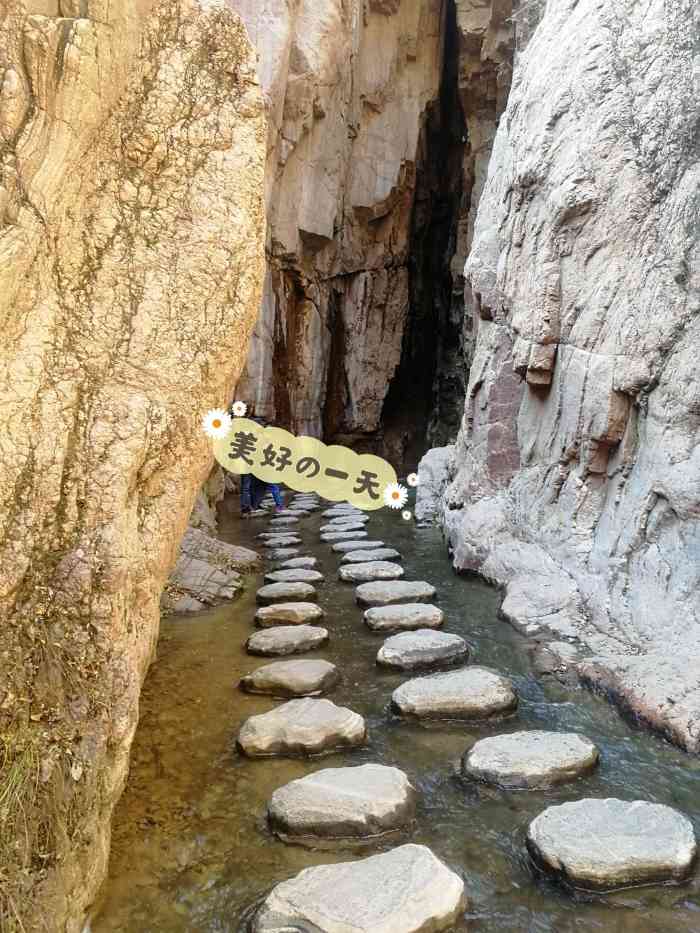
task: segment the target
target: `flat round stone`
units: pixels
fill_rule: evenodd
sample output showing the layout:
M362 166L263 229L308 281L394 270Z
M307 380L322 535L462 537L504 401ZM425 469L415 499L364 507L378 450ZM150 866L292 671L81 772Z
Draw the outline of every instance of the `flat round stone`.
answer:
M267 558L274 561L284 560L298 556L300 552L299 548L295 547L285 547L283 548L274 548L269 550L266 555Z
M402 559L400 553L392 548L383 547L372 550L355 550L343 555L339 564L344 565L352 563L363 563L371 561L394 561Z
M299 522L299 517L295 516L281 516L270 520L269 525L270 528L284 528L282 527L297 525Z
M265 585L258 590L256 594L257 603L264 604L283 601L307 601L316 598L317 593L314 587L310 584L301 582L295 583L290 583L278 582Z
M323 574L316 570L300 568L290 568L288 569L275 570L267 573L264 578L266 583L285 582L302 582L311 583L322 582L324 578Z
M697 850L696 841L692 825L684 815L668 806L641 801L589 798L550 807L532 821L527 833L527 846L536 863L546 871L553 873L571 886L591 890L608 890L635 885L684 880L690 872Z
M264 540L264 546L267 548L276 548L296 546L302 543L302 539L298 536L292 535L285 535L283 536L275 536Z
M368 537L368 533L362 528L361 530L351 531L336 531L325 533L320 535L320 539L325 543L332 543L344 541L353 541Z
M475 780L508 788L544 789L573 780L593 770L599 761L599 750L589 739L574 733L562 733L534 730L530 730L484 738L477 742L463 757L462 770L465 775Z
M372 561L363 563L357 563L340 567L338 576L341 581L358 584L370 581L385 580L395 580L401 578L404 574L404 569L398 564L385 561Z
M298 519L306 517L310 514L301 509L290 507L277 512L274 521L277 521L284 518L293 518Z
M307 625L275 625L275 626L253 634L246 640L246 649L251 655L268 656L284 656L314 650L328 641L329 634L326 628Z
M367 550L386 547L383 541L364 540L353 540L351 541L342 541L332 545L332 552L344 554L353 551L362 549Z
M242 690L252 693L265 694L285 698L321 695L334 687L340 679L336 666L325 660L307 659L274 662L266 665L243 677L239 684Z
M456 635L425 628L414 631L402 632L387 639L377 655L377 665L397 670L419 670L443 664L453 664L467 661L469 653L469 648L465 640Z
M330 520L330 521L324 528L341 526L350 522L365 525L369 520L369 516L363 513L353 513L349 515L346 514L338 516Z
M319 530L321 534L331 534L341 532L363 532L366 534L363 523L356 521L350 521L339 525L327 524L322 526Z
M255 623L261 627L269 627L282 624L290 625L303 624L320 620L326 613L315 603L303 602L283 602L259 608L255 616Z
M453 928L466 907L463 880L443 864L427 847L407 844L364 859L307 868L291 879L274 887L257 912L252 925L252 933L290 933L294 931L315 931L325 933L435 933Z
M243 753L250 757L318 755L341 749L364 745L366 738L366 726L363 717L347 708L337 706L329 700L306 698L289 701L266 713L250 717L243 725L238 735L238 746Z
M371 630L379 632L404 631L409 631L427 628L439 628L444 623L444 612L432 604L403 604L372 608L364 612L364 622Z
M352 506L334 506L322 512L322 517L331 519L346 516L362 515L366 513Z
M315 557L305 556L301 557L293 558L283 562L275 569L313 569L319 563Z
M459 670L420 677L407 681L395 690L392 696L392 706L400 714L417 718L473 720L482 720L505 715L514 711L517 706L517 695L509 680L496 672L480 667L468 667Z
M365 764L361 766L325 769L289 783L273 793L268 808L268 818L273 831L285 838L309 837L334 839L376 836L399 829L412 821L415 816L417 794L405 774L396 768L375 764Z
M365 607L384 606L392 604L427 602L435 597L436 591L432 585L424 581L406 581L398 580L392 581L364 583L357 587L355 594L356 602L361 606Z

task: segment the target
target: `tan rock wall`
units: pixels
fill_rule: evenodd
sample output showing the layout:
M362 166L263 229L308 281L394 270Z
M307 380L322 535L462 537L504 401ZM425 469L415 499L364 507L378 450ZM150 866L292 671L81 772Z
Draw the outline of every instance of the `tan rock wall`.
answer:
M105 871L111 811L124 783L142 679L153 653L158 627L158 600L198 489L211 465L210 446L198 426L203 411L226 401L239 374L260 299L264 236L263 181L266 123L246 30L224 3L194 0L63 0L53 4L8 0L0 12L0 358L2 529L0 533L0 717L5 764L17 764L12 813L2 813L0 872L3 920L33 930L78 930Z

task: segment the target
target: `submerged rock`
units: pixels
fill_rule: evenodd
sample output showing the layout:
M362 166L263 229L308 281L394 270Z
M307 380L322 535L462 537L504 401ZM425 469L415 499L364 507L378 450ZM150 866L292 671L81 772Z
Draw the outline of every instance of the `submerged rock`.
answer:
M269 656L283 656L299 653L316 649L328 641L329 634L326 628L302 624L303 625L276 625L263 631L257 632L250 636L246 643L247 652L254 655Z
M436 589L430 584L424 581L388 581L382 582L364 583L356 588L355 597L358 605L367 607L384 606L392 604L425 602L435 597Z
M252 716L243 724L238 737L238 746L243 753L250 757L317 755L331 752L341 748L348 748L364 745L366 737L366 726L363 717L347 708L337 706L329 700L305 698L289 701L267 713Z
M324 578L323 574L316 570L303 568L290 568L271 571L265 575L265 582L273 583L278 582L303 582L310 583L323 582Z
M434 605L416 603L418 604L403 604L371 608L364 612L364 623L374 631L382 632L397 631L408 631L426 628L438 628L444 623L444 612Z
M385 547L380 547L373 550L353 550L343 555L340 561L341 565L352 563L362 563L376 560L383 561L394 561L402 559L400 553L393 548Z
M284 837L307 837L340 838L373 836L397 830L414 820L417 794L405 774L396 768L375 764L365 764L353 767L325 769L289 783L274 792L268 807L268 817L273 830Z
M438 933L452 928L465 908L464 886L461 879L441 862L426 846L407 844L361 860L307 868L291 879L276 886L263 902L252 924L252 933L290 933L294 930L321 933L360 933Z
M594 890L607 890L634 885L683 880L688 876L697 851L696 839L691 822L681 813L667 806L640 801L631 802L611 798L607 799L585 799L550 807L532 821L527 834L527 846L538 865L575 887Z
M255 615L255 622L262 627L268 627L280 624L302 624L319 620L324 617L325 613L316 603L303 602L283 602L259 608Z
M387 580L395 580L401 578L404 574L404 569L398 564L385 561L371 561L362 563L357 563L346 566L341 566L338 572L338 576L341 581L357 584L370 581Z
M385 547L384 542L371 540L359 540L355 539L351 541L341 541L332 545L332 551L336 553L346 554L346 553L361 549L366 550L371 550Z
M456 635L426 629L402 632L387 639L377 655L377 663L382 666L398 670L415 670L432 667L441 664L453 664L459 662L466 662L469 654L469 648L465 640Z
M477 742L465 755L462 762L462 771L466 776L479 781L510 788L541 789L570 781L593 770L599 761L598 748L586 737L573 733L562 733L534 730L513 733L488 737Z
M468 667L459 670L420 677L407 681L395 690L392 696L392 706L399 714L418 718L479 720L502 716L514 711L517 706L517 695L511 683L506 677L482 667Z
M301 601L313 599L317 596L316 590L311 584L300 582L295 583L283 582L278 582L265 585L258 590L256 594L256 599L258 603L263 604L282 601Z
M331 689L339 682L340 676L337 667L326 660L306 659L276 662L266 665L240 679L240 686L245 692L264 694L285 698L320 695Z

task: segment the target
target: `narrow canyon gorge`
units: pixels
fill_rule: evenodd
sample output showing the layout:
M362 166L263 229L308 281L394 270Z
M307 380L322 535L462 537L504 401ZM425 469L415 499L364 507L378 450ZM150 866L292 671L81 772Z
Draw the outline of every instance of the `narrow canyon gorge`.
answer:
M416 527L440 534L460 585L475 575L500 589L500 617L535 646L541 671L570 686L590 688L691 756L700 752L700 296L700 152L696 87L700 14L689 0L58 0L0 0L0 265L2 441L0 445L0 932L82 933L95 909L108 869L112 815L126 783L144 679L155 656L162 610L188 616L238 597L261 564L252 539L221 541L215 512L237 488L214 462L201 416L238 398L266 422L390 460L400 477L417 470Z

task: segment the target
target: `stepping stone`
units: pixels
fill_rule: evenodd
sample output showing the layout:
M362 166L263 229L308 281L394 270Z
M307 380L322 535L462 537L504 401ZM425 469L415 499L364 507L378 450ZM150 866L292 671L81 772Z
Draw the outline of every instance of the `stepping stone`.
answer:
M324 528L329 528L341 526L350 523L366 524L369 520L369 516L363 513L356 514L354 513L350 515L342 515L332 519L330 521Z
M322 534L320 536L320 540L325 543L332 543L344 541L355 541L368 536L367 531L363 530L357 531L338 531Z
M527 847L538 866L576 888L607 891L617 888L636 885L684 880L689 875L697 848L692 824L683 814L667 806L647 802L589 798L548 808L531 822L527 836Z
M328 630L322 627L307 625L275 625L275 627L269 628L251 635L246 642L246 649L251 655L270 656L284 656L314 650L327 642L329 637Z
M340 679L337 667L326 660L302 659L297 660L274 662L258 669L242 678L239 685L245 692L270 695L285 698L321 695L336 686Z
M315 557L301 557L293 558L281 563L277 569L312 569L319 563Z
M364 612L364 623L372 630L378 632L407 631L438 628L444 623L444 613L436 606L429 604L403 604L372 608Z
M269 560L278 561L295 557L299 555L300 549L296 547L285 547L283 548L274 548L269 550L266 556Z
M396 768L375 764L365 764L360 766L325 769L286 784L273 793L268 808L268 817L272 830L283 839L302 841L303 837L314 839L366 838L395 831L412 822L415 817L417 794L404 773Z
M269 521L269 528L280 528L297 525L299 522L299 517L277 517Z
M276 540L282 538L297 537L290 532L286 533L278 531L265 531L256 535L256 538L262 540L263 542L267 542L271 540Z
M341 532L365 532L364 523L352 521L340 525L326 524L320 528L320 534L329 534Z
M293 511L297 512L312 513L319 510L320 506L316 503L310 502L301 502L297 503L292 503L289 508Z
M392 696L392 706L399 714L420 719L440 719L483 720L510 714L516 709L518 701L516 692L508 679L497 673L482 667L468 667L456 671L434 674L409 680L396 689Z
M322 619L326 613L317 605L309 602L284 602L259 608L255 615L255 623L261 627L268 627L282 624L287 625L304 624Z
M406 631L388 638L377 654L377 664L391 669L408 671L429 668L438 665L447 665L461 662L466 663L469 655L469 648L465 640L456 635L424 628L413 631Z
M370 581L385 580L396 580L404 575L404 569L398 564L382 561L369 561L371 562L359 563L340 567L338 576L341 581L358 584Z
M423 581L400 581L392 581L365 583L358 586L355 592L355 596L357 604L365 607L384 606L392 604L426 602L436 597L436 589L430 584Z
M362 563L376 560L385 561L383 560L391 561L400 560L401 556L399 552L392 548L383 547L372 550L353 550L343 556L340 561L341 565L352 563Z
M364 859L307 868L291 879L275 886L260 907L253 921L251 933L290 933L294 931L313 931L319 933L437 933L453 928L466 907L463 881L424 846L406 844Z
M238 746L243 753L250 757L317 755L333 752L338 749L356 747L366 743L366 726L363 717L347 708L337 706L329 700L306 698L291 700L266 713L252 716L243 724L238 737Z
M323 574L313 569L295 568L270 571L264 578L266 583L285 582L301 582L310 583L323 582L324 578Z
M300 537L292 535L276 535L263 541L266 548L275 548L295 546L299 545L303 542Z
M306 601L317 598L317 590L311 584L300 582L293 583L287 582L278 582L265 585L258 590L256 594L256 599L258 603L263 605L275 602L286 601Z
M485 738L477 742L462 758L462 773L474 780L507 788L544 789L573 780L582 775L590 773L598 765L599 753L597 748L589 739L574 733L560 733L536 730L529 730Z
M381 548L385 546L383 541L361 540L355 539L351 541L341 541L332 545L332 551L336 553L344 554L352 551L361 549L366 550Z
M322 512L322 517L331 519L345 516L364 515L365 513L361 510L351 506L343 507L335 506Z
M275 521L278 521L283 518L292 518L299 519L307 516L311 513L306 512L303 510L290 507L277 512Z

